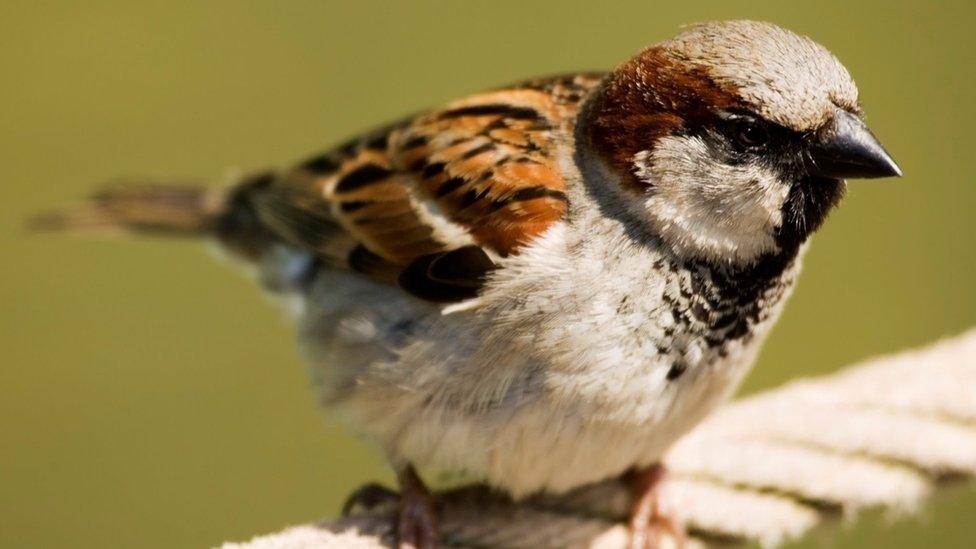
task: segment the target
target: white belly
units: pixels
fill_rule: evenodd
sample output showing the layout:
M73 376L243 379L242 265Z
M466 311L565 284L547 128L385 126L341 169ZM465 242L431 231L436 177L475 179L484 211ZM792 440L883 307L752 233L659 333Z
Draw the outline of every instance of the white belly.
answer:
M672 407L655 421L609 421L596 414L588 417L586 406L574 406L549 397L536 399L514 411L509 410L481 415L461 415L447 411L427 415L403 425L394 440L395 454L412 463L419 464L434 471L460 472L503 489L517 498L542 491L559 492L618 475L633 467L645 466L658 462L669 446L723 400L734 387L745 368L725 370L721 375L709 374L689 380L678 395L661 395Z

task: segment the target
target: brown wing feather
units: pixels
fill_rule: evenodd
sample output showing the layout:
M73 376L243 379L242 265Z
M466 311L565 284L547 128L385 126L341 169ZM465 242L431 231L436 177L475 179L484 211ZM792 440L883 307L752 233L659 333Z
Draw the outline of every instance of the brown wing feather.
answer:
M438 285L445 282L439 273L455 272L448 263L456 258L466 264L455 271L473 280L449 282L467 288L459 294L469 295L470 285L481 280L471 265L483 268L491 264L470 251L456 254L446 253L473 245L498 256L512 254L564 216L567 207L566 184L556 164L556 139L584 97L599 81L596 76L582 75L537 81L528 85L477 95L407 121L379 130L308 161L281 175L255 202L261 219L286 240L321 253L334 264L340 264L385 280L409 270L412 288L428 273Z
M539 91L518 89L478 95L419 118L401 133L396 159L400 168L411 172L417 179L416 193L420 199L431 201L450 221L466 227L476 243L504 256L514 252L563 216L566 208L566 184L555 164L555 134L564 115L548 94Z

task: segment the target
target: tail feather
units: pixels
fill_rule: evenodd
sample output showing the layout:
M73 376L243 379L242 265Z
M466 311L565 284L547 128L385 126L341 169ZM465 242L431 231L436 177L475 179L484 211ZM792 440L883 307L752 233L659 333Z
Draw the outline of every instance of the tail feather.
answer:
M222 217L228 212L228 189L213 189L184 185L164 185L149 183L118 185L97 194L87 201L74 206L38 215L28 222L28 228L40 231L119 232L158 233L193 236L209 234L214 230Z
M28 221L27 228L37 231L63 231L93 233L130 233L198 237L214 237L228 250L244 259L256 261L280 238L259 219L254 202L274 181L273 172L264 172L244 178L232 186L213 188L177 184L133 183L116 186L95 195L88 200L76 205L38 215Z

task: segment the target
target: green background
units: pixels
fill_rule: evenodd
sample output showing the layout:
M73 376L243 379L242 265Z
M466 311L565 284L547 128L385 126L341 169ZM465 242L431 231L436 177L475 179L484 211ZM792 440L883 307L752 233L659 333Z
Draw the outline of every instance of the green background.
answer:
M904 179L856 182L813 246L801 284L744 390L751 392L802 375L827 372L867 356L918 345L976 324L974 138L974 9L969 3L821 2L433 2L60 2L0 2L0 304L0 544L4 547L195 547L267 532L335 513L342 497L367 479L391 479L378 453L317 413L287 319L244 277L195 243L160 240L96 240L24 233L21 223L30 213L78 198L112 177L139 175L214 180L231 170L286 164L377 123L478 90L540 74L612 66L644 46L674 34L681 24L710 19L746 17L769 20L814 37L842 58L859 83L870 124L905 170ZM918 518L891 524L879 517L813 537L806 546L869 547L972 547L976 492L965 486L942 495Z

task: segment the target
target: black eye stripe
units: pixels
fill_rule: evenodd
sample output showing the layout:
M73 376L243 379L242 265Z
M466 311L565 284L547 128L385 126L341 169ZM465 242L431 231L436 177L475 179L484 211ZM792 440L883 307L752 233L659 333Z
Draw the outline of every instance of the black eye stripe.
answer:
M715 109L700 117L688 120L676 135L683 136L696 137L703 140L715 156L723 162L733 165L759 162L784 172L784 176L794 172L794 165L806 149L811 137L809 133L795 131L746 110L723 110ZM762 135L754 139L758 143L744 142L739 136L745 127L754 126Z
M748 113L723 111L717 112L713 124L713 131L720 136L733 149L739 154L746 155L762 155L784 153L793 148L804 140L803 135L758 116Z
M744 128L749 127L756 128L771 137L789 138L791 135L796 133L782 126L753 113L746 111L738 111L719 110L714 111L715 117L715 123L719 130L728 135L733 132L740 131Z

